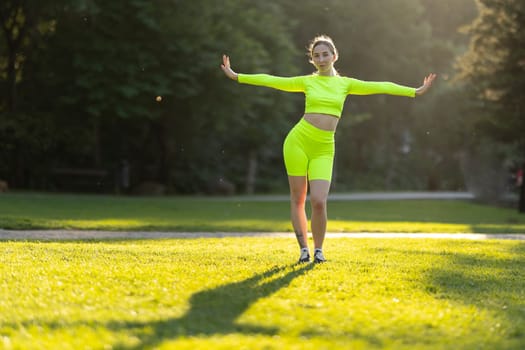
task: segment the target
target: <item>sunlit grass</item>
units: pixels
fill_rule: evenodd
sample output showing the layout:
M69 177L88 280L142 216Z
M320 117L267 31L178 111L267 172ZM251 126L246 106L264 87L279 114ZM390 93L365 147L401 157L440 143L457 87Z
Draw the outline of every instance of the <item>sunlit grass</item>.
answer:
M438 233L454 233L458 232L467 233L474 233L474 227L468 224L452 223L428 222L419 222L415 221L411 222L379 222L357 221L332 221L329 226L333 229L333 232L402 232L415 233L419 232ZM495 229L501 227L500 225L496 225ZM523 227L525 233L525 224Z
M245 200L241 197L235 198L166 197L158 198L66 195L39 194L9 194L0 196L0 229L63 229L173 231L200 232L204 231L241 232L253 231L264 232L292 232L289 216L289 203L285 201L267 201ZM328 232L406 232L525 233L525 216L512 209L487 206L468 201L452 200L391 200L387 201L329 201L329 213Z
M50 220L46 222L50 225L59 228L72 228L95 229L128 229L132 230L135 229L139 229L145 226L145 222L140 220L125 219L104 219L102 220L58 220L56 221Z
M525 342L525 244L518 241L413 240L405 239L368 240L344 238L326 241L325 252L329 262L321 265L294 265L298 253L295 240L287 238L224 238L217 239L63 242L0 242L0 348L30 349L142 349L146 348L173 349L425 349L522 349Z

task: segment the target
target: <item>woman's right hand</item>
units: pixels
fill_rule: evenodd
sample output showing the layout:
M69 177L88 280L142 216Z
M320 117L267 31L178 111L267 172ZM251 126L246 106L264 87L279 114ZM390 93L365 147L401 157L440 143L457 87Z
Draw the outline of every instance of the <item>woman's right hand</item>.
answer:
M431 86L433 82L437 75L433 73L431 74L430 74L426 77L424 79L423 85L416 89L416 95L421 95L425 93Z
M227 77L233 80L237 80L238 79L238 75L231 69L229 56L225 55L223 55L223 63L221 64L221 68Z

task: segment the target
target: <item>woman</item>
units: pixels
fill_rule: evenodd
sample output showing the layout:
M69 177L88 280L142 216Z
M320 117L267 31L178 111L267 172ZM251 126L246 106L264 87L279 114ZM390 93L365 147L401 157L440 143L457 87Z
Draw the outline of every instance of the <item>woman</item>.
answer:
M323 35L313 39L309 48L310 61L317 70L314 74L294 77L278 77L265 74L238 74L231 69L229 56L224 55L221 67L227 77L240 83L269 87L290 92L303 92L305 96L305 112L301 119L289 133L284 142L283 149L284 159L289 181L291 206L291 221L301 250L299 262L310 262L307 235L307 219L305 209L308 186L310 186L311 218L311 227L314 244L314 262L319 263L326 261L322 251L327 222L327 199L331 182L334 154L334 136L346 96L351 95L386 94L413 97L426 93L437 75L431 74L424 78L423 85L417 89L388 82L368 82L337 75L334 65L338 58L338 53L331 38Z

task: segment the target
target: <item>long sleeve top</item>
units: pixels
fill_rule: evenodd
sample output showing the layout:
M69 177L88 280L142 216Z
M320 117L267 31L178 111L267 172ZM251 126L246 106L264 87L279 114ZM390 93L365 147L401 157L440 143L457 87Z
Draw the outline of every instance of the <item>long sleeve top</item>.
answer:
M411 97L415 97L415 88L405 86L389 82L380 82L364 81L352 78L341 76L323 76L314 74L310 75L291 77L281 77L264 74L238 74L238 82L240 83L268 87L284 91L293 92L303 92L305 95L305 113L316 113L333 115L339 117L341 116L345 100L348 95L360 95L385 94Z

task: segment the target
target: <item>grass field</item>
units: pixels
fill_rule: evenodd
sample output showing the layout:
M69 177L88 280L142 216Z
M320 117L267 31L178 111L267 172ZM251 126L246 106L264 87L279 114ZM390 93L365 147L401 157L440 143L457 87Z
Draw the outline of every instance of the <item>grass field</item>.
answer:
M288 238L239 238L28 242L0 242L0 349L346 349L523 349L525 345L525 243L521 241L490 240L486 241L328 238L324 249L329 262L319 265L296 265L298 250L292 235ZM290 231L288 202L248 201L241 198L152 198L12 193L0 196L0 229L80 229L189 231ZM513 210L480 205L469 201L410 200L404 201L329 202L329 231L525 233L525 218Z
M298 251L292 238L224 238L216 239L47 242L0 242L0 348L11 349L362 349L523 349L525 345L525 244L520 241L491 240L487 241L390 239L380 240L340 238L327 240L325 253L330 262L320 264L294 265Z
M289 205L287 201L248 201L241 198L216 198L174 197L152 198L73 195L33 194L21 194L13 193L0 195L0 228L9 229L77 229L185 231L189 232L208 231L221 231L225 232L238 231L286 232L292 230L289 219ZM388 201L337 201L329 202L328 232L444 232L485 233L525 233L525 216L513 209L493 207L460 200L390 200Z

